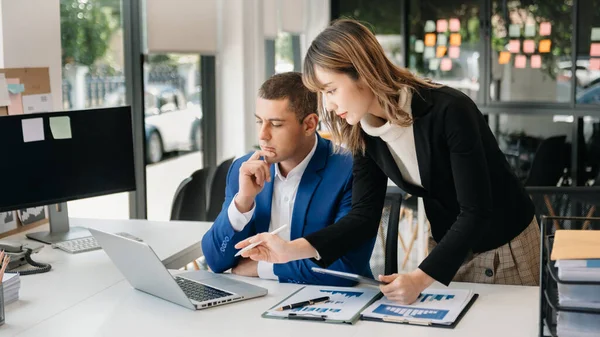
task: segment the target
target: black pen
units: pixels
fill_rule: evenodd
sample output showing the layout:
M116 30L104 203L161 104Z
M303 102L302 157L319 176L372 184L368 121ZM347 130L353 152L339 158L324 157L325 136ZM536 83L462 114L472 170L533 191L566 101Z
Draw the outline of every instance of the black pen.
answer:
M330 299L330 297L328 296L323 296L325 297L321 297L305 301L287 305L279 308L275 309L277 311L281 311L285 310L292 309L309 305L311 305L319 303L324 302Z

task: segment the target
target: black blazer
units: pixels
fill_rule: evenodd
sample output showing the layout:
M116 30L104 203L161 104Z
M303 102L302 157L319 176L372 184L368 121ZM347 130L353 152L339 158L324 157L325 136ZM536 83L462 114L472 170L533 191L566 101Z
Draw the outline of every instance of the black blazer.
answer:
M423 198L426 213L430 223L433 237L438 244L418 268L443 284L449 284L470 251L476 253L497 248L509 242L524 230L534 217L534 205L510 167L487 123L474 102L460 91L447 87L434 88L422 88L413 94L411 105L414 122L414 134L418 165L423 189L404 181L386 143L378 137L372 137L362 132L366 145L366 154L354 156L352 210L336 223L304 238L321 254L321 260L315 262L325 267L347 252L376 235L386 194L388 177L406 192Z

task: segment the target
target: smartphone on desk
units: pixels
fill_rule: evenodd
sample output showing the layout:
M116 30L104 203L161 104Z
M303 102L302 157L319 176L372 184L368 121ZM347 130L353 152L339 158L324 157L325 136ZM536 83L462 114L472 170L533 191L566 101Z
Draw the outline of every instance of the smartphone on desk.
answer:
M367 277L356 274L338 271L336 271L315 267L310 268L316 272L333 276L346 279L355 281L360 283L365 284L377 286L388 284L387 283Z

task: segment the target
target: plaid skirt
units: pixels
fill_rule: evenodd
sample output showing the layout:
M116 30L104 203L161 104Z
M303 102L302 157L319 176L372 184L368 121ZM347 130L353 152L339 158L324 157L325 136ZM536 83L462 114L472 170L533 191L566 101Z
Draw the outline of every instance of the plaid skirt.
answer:
M535 286L539 285L540 269L540 230L535 215L528 227L516 237L508 243L498 248L480 253L471 254L464 262L453 279L453 281L462 282ZM435 241L430 236L429 241L429 252L436 246Z

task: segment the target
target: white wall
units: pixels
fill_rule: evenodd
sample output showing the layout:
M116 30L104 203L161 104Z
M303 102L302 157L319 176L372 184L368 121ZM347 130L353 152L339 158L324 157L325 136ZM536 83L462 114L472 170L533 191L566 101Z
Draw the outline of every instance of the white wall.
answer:
M55 110L62 110L62 78L61 55L60 16L59 0L0 0L0 68L39 67L49 67L51 88Z

